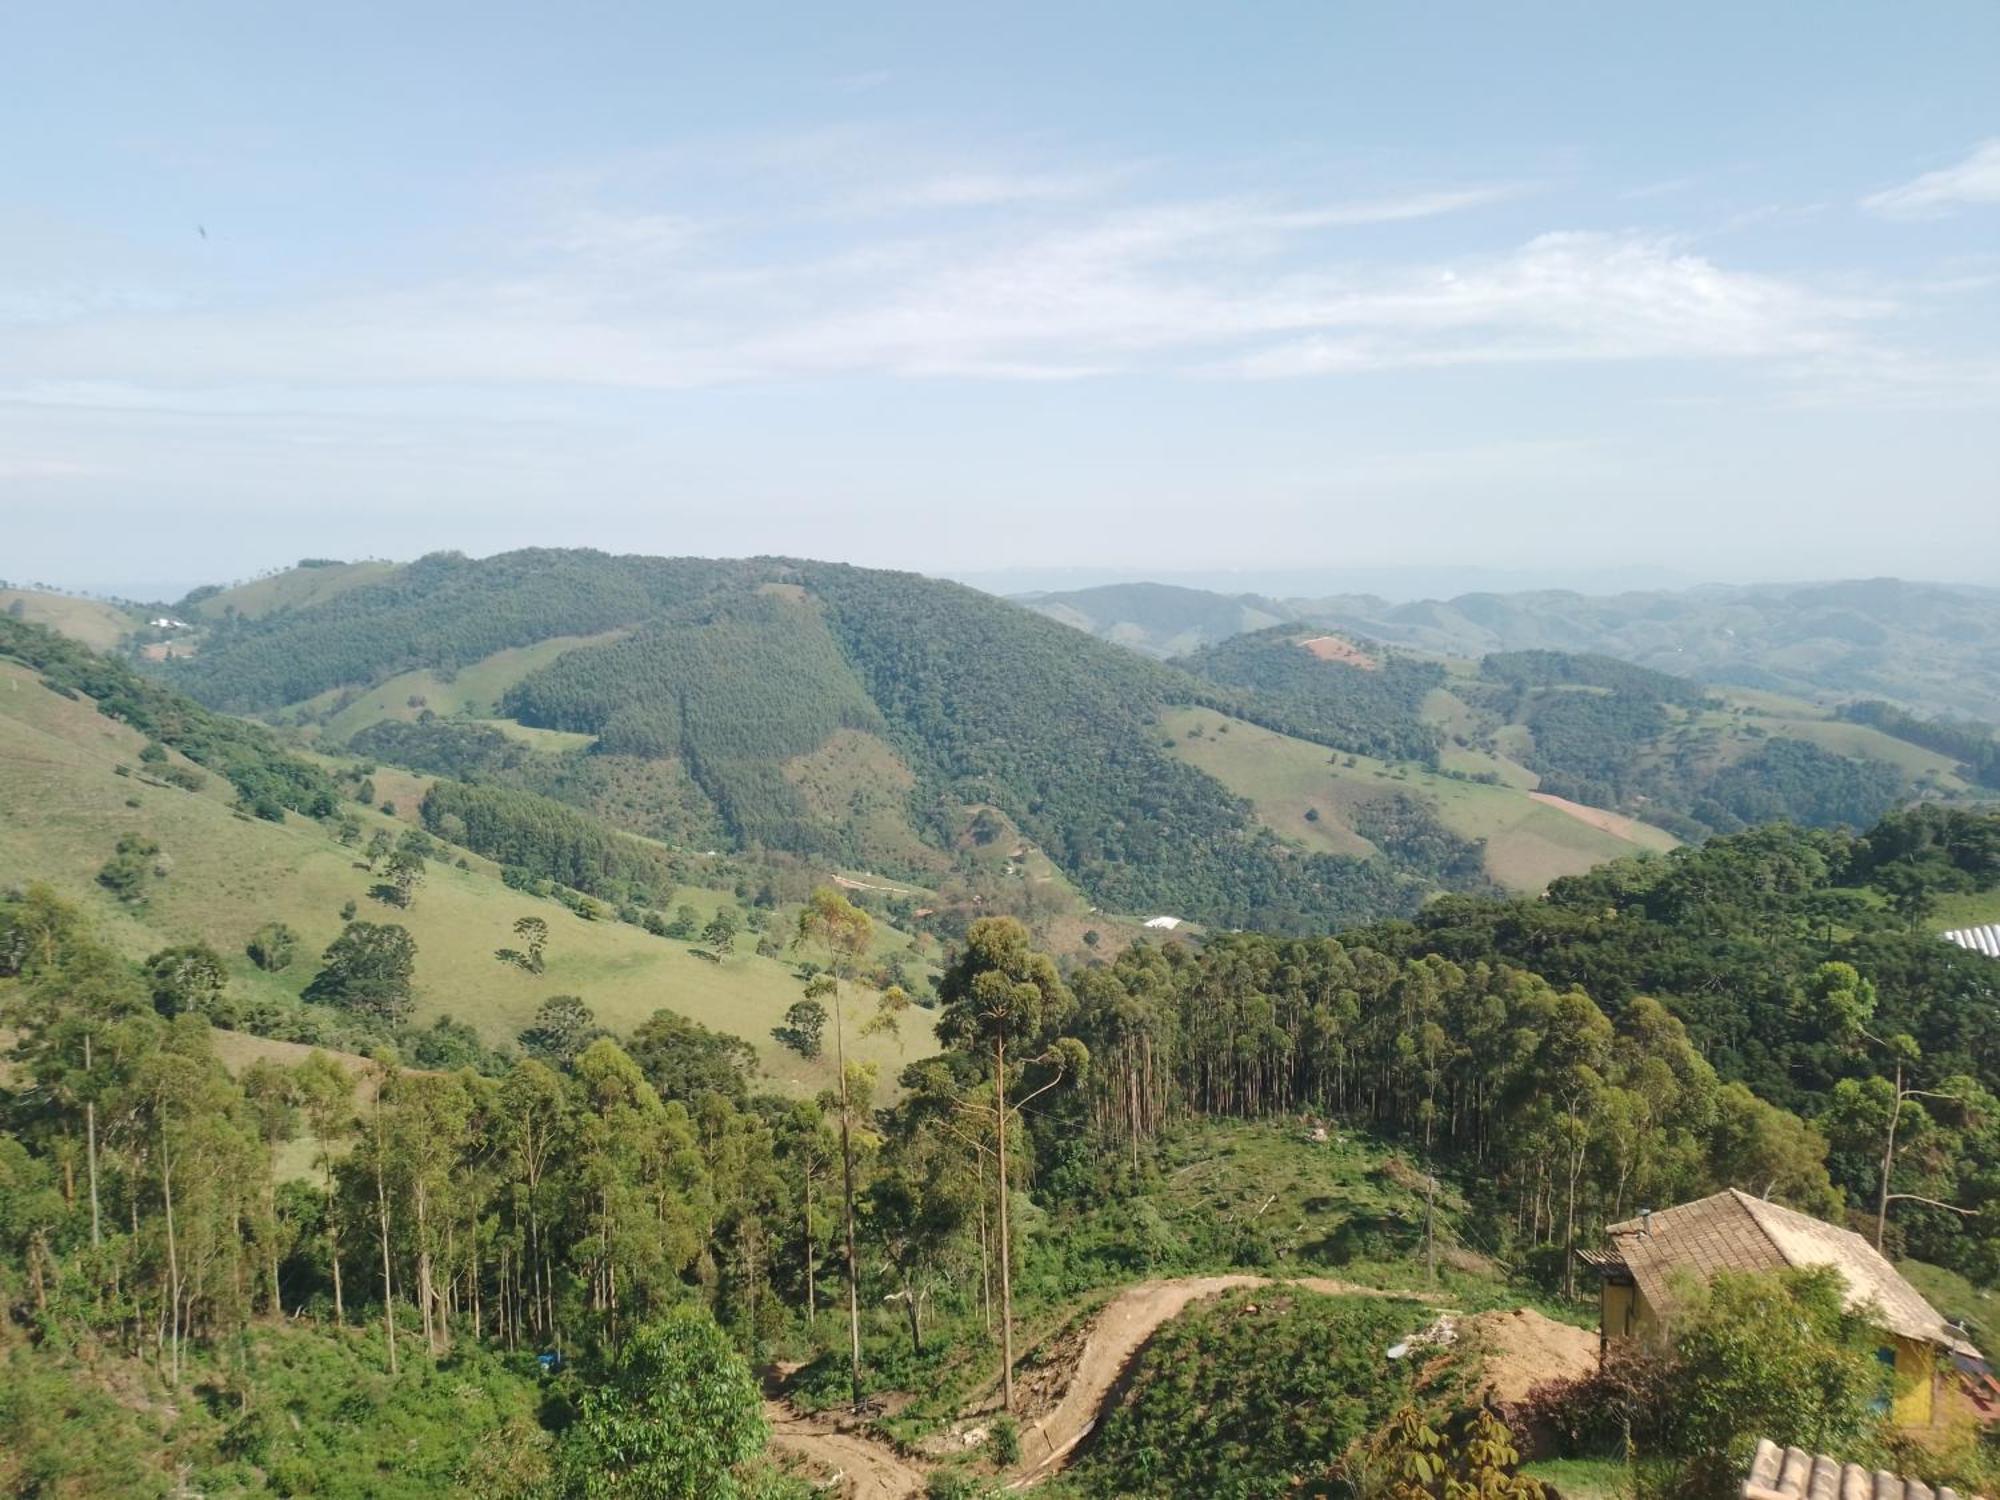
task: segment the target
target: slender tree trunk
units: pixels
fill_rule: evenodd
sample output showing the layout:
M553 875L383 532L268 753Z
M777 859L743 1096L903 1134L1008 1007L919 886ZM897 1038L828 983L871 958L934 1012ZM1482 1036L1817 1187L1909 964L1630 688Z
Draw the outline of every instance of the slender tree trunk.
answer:
M171 1345L170 1367L172 1384L177 1388L180 1381L181 1279L172 1188L172 1165L165 1139L165 1126L161 1125L161 1166L164 1215L169 1264L170 1335Z
M1011 1299L1011 1248L1009 1234L1008 1178L1006 1149L1007 1127L1004 1029L996 1034L996 1097L998 1109L997 1169L998 1173L998 1219L1001 1304L1003 1411L1011 1413L1014 1407Z
M834 991L843 1173L843 1207L846 1269L850 1330L850 1365L852 1406L858 1412L862 1403L862 1382L859 1325L858 1268L854 1203L855 1197L849 1090L844 1060L844 1018L837 977Z
M809 1329L816 1323L816 1285L812 1215L812 1168L810 1148L804 1156L804 1208L803 1227L806 1304Z
M334 1293L336 1326L344 1326L344 1308L338 1226L335 1210L335 1187L331 1161L327 1158L325 1168L326 1241Z
M378 1199L378 1221L383 1291L383 1307L389 1371L393 1377L397 1372L397 1356L394 1312L393 1283L389 1234L390 1216L378 1143L378 1156L375 1173Z
M1895 1144L1901 1107L1903 1100L1903 1066L1899 1057L1895 1067L1893 1100L1880 1176L1877 1225L1874 1243L1878 1253L1882 1248L1886 1234L1886 1223L1895 1155Z
M91 1243L94 1250L101 1245L101 1215L97 1150L96 1114L94 1100L88 1100L85 1107L88 1181L91 1212ZM84 1037L84 1063L86 1075L90 1073L93 1065L93 1049L91 1037L87 1032Z

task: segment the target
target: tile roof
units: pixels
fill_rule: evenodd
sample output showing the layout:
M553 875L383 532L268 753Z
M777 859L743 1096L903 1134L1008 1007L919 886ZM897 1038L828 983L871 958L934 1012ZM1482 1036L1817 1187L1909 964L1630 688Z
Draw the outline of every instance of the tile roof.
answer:
M1648 1302L1664 1316L1675 1301L1669 1281L1675 1272L1692 1271L1704 1279L1718 1271L1763 1271L1831 1265L1839 1269L1847 1286L1847 1305L1852 1309L1873 1302L1880 1322L1893 1333L1938 1344L1957 1353L1977 1356L1978 1351L1921 1296L1868 1241L1856 1233L1733 1189L1651 1214L1650 1220L1634 1219L1611 1225L1606 1232Z
M1857 1464L1843 1464L1824 1456L1809 1455L1797 1447L1782 1449L1768 1440L1761 1440L1741 1492L1742 1500L1960 1500L1958 1492L1947 1486L1934 1488L1918 1480L1905 1478L1880 1470L1868 1470Z

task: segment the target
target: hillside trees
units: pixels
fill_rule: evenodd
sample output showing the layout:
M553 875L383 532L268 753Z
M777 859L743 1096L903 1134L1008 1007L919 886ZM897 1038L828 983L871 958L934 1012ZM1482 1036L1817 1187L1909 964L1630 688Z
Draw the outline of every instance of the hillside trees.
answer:
M1013 1325L1008 1153L1010 1123L1008 1046L1014 1044L1016 1069L1038 1069L1046 1074L1029 1098L1085 1072L1089 1054L1081 1041L1060 1034L1074 1003L1050 959L1031 949L1026 929L1012 918L982 918L968 932L965 945L938 984L943 1008L938 1029L942 1038L971 1052L990 1053L989 1077L994 1091L993 1134L997 1179L999 1267L1000 1271L1003 1412L1013 1410Z
M398 925L351 921L325 951L320 970L302 993L305 1000L338 1006L379 1024L394 1025L406 1019L414 1004L413 981L416 946L408 931Z
M420 808L425 827L440 834L449 818L463 845L502 864L609 901L632 899L658 906L671 896L676 877L667 854L628 835L616 833L589 815L535 794L507 787L438 781L428 791Z
M873 929L869 918L836 890L823 887L814 891L798 916L794 946L819 953L824 961L826 971L809 982L807 999L831 1001L837 1078L838 1129L842 1169L842 1209L850 1339L850 1382L854 1407L860 1408L862 1390L858 1267L855 1222L855 1156L853 1140L853 1081L846 1062L846 1024L842 980L851 978L860 959L866 954Z
M556 1494L568 1500L731 1500L740 1493L730 1470L762 1450L766 1432L757 1385L747 1365L705 1311L681 1307L641 1327L610 1357L586 1388L575 1424L566 1432L558 1454Z

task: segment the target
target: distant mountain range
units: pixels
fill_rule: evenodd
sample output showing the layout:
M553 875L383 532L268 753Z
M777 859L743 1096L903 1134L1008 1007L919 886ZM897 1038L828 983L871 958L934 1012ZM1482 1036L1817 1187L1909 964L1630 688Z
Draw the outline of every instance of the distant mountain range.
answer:
M1542 649L1599 654L1710 683L1777 692L1825 703L1876 697L1939 716L2000 720L2000 589L1878 579L1816 584L1726 586L1594 596L1569 592L1477 593L1397 605L1369 595L1275 598L1127 584L1021 597L1021 603L1093 634L1165 658L1228 638L1233 618L1306 623L1446 657L1474 658L1496 651Z

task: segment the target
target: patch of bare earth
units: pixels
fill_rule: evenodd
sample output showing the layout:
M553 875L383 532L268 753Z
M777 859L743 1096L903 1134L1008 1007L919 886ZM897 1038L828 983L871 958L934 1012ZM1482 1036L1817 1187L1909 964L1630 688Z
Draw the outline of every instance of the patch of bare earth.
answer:
M847 1426L831 1414L803 1415L779 1401L766 1401L764 1415L771 1428L771 1446L800 1460L818 1476L824 1492L848 1500L912 1500L925 1492L926 1474L887 1445Z
M1592 807L1541 791L1533 791L1528 794L1532 800L1554 808L1600 831L1631 842L1639 842L1643 837L1642 826L1637 820L1606 810Z
M1496 1402L1505 1406L1522 1400L1534 1387L1553 1381L1574 1379L1596 1371L1599 1354L1598 1334L1549 1318L1529 1307L1486 1312L1469 1320L1466 1327L1480 1354L1483 1377Z
M1336 662L1366 670L1380 670L1380 660L1345 639L1334 635L1324 635L1299 642L1300 647L1320 660Z

